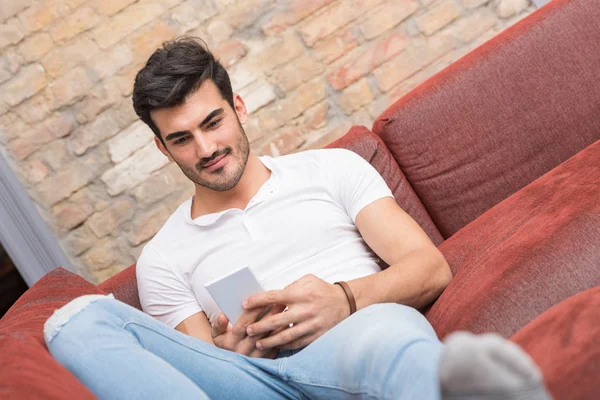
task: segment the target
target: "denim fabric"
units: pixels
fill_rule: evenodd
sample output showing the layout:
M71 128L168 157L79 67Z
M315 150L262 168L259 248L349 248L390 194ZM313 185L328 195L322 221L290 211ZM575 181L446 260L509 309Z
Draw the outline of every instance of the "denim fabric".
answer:
M224 350L174 330L131 306L107 296L103 298L92 297L84 307L80 302L67 313L59 311L60 325L50 319L46 327L47 345L52 355L72 373L100 399L362 399L440 399L438 365L443 347L427 320L415 309L397 304L378 304L363 309L346 319L301 351L281 352L275 360L251 358Z

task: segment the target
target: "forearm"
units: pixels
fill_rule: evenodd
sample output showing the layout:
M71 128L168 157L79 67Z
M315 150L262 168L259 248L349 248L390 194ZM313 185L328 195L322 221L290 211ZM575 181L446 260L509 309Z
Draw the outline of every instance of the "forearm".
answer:
M452 276L448 265L442 254L438 250L420 249L409 253L383 271L369 276L348 282L356 299L358 309L377 303L399 303L416 308L420 308L429 304L437 298L448 284Z
M196 338L210 344L215 345L211 333L211 326L204 312L199 312L187 318L176 326L175 330Z

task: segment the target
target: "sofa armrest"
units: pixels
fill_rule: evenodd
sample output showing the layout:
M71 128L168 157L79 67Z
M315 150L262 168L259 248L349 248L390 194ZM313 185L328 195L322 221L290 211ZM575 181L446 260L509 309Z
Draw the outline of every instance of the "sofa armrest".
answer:
M552 395L556 399L580 400L597 398L600 393L600 348L600 323L600 286L580 293L563 301L550 309L515 334L511 340L521 346L535 361L541 370L546 384Z
M77 275L62 268L56 268L40 279L17 300L0 321L0 333L18 333L24 336L29 336L39 344L45 348L45 341L43 335L43 327L46 320L52 315L55 310L60 308L75 298L89 294L107 294L96 286Z
M44 276L21 296L0 321L0 398L8 397L18 399L30 398L51 399L94 399L92 393L65 368L52 358L47 349L43 334L44 324L53 312L79 296L90 294L105 294L102 290L79 276L61 268L57 268Z
M30 336L18 333L0 333L0 399L37 399L54 400L67 399L92 400L97 399L80 381L50 355L45 347Z
M467 330L476 333L494 331L508 337L555 304L583 290L600 285L600 173L600 140L576 155L488 211L444 242L440 247L455 275L449 286L426 314L439 336L443 337L455 330Z

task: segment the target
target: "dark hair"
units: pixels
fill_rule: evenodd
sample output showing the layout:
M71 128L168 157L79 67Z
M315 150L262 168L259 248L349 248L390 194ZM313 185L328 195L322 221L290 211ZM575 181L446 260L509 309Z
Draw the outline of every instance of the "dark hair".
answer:
M201 39L184 36L165 43L151 55L145 65L136 75L133 91L133 107L140 119L150 127L158 138L162 141L161 133L150 117L150 112L155 109L163 108L181 105L189 95L196 91L204 81L209 79L214 82L222 96L233 109L233 93L228 73L222 65L215 58Z

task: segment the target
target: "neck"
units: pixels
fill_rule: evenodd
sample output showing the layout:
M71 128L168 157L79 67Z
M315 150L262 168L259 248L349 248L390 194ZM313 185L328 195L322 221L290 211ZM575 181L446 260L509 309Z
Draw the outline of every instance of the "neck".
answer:
M248 203L261 187L270 177L271 171L265 167L258 157L251 153L241 178L236 186L229 190L220 192L212 190L196 184L194 197L192 201L191 214L191 218L194 219L200 216L218 212L233 208L245 209Z

